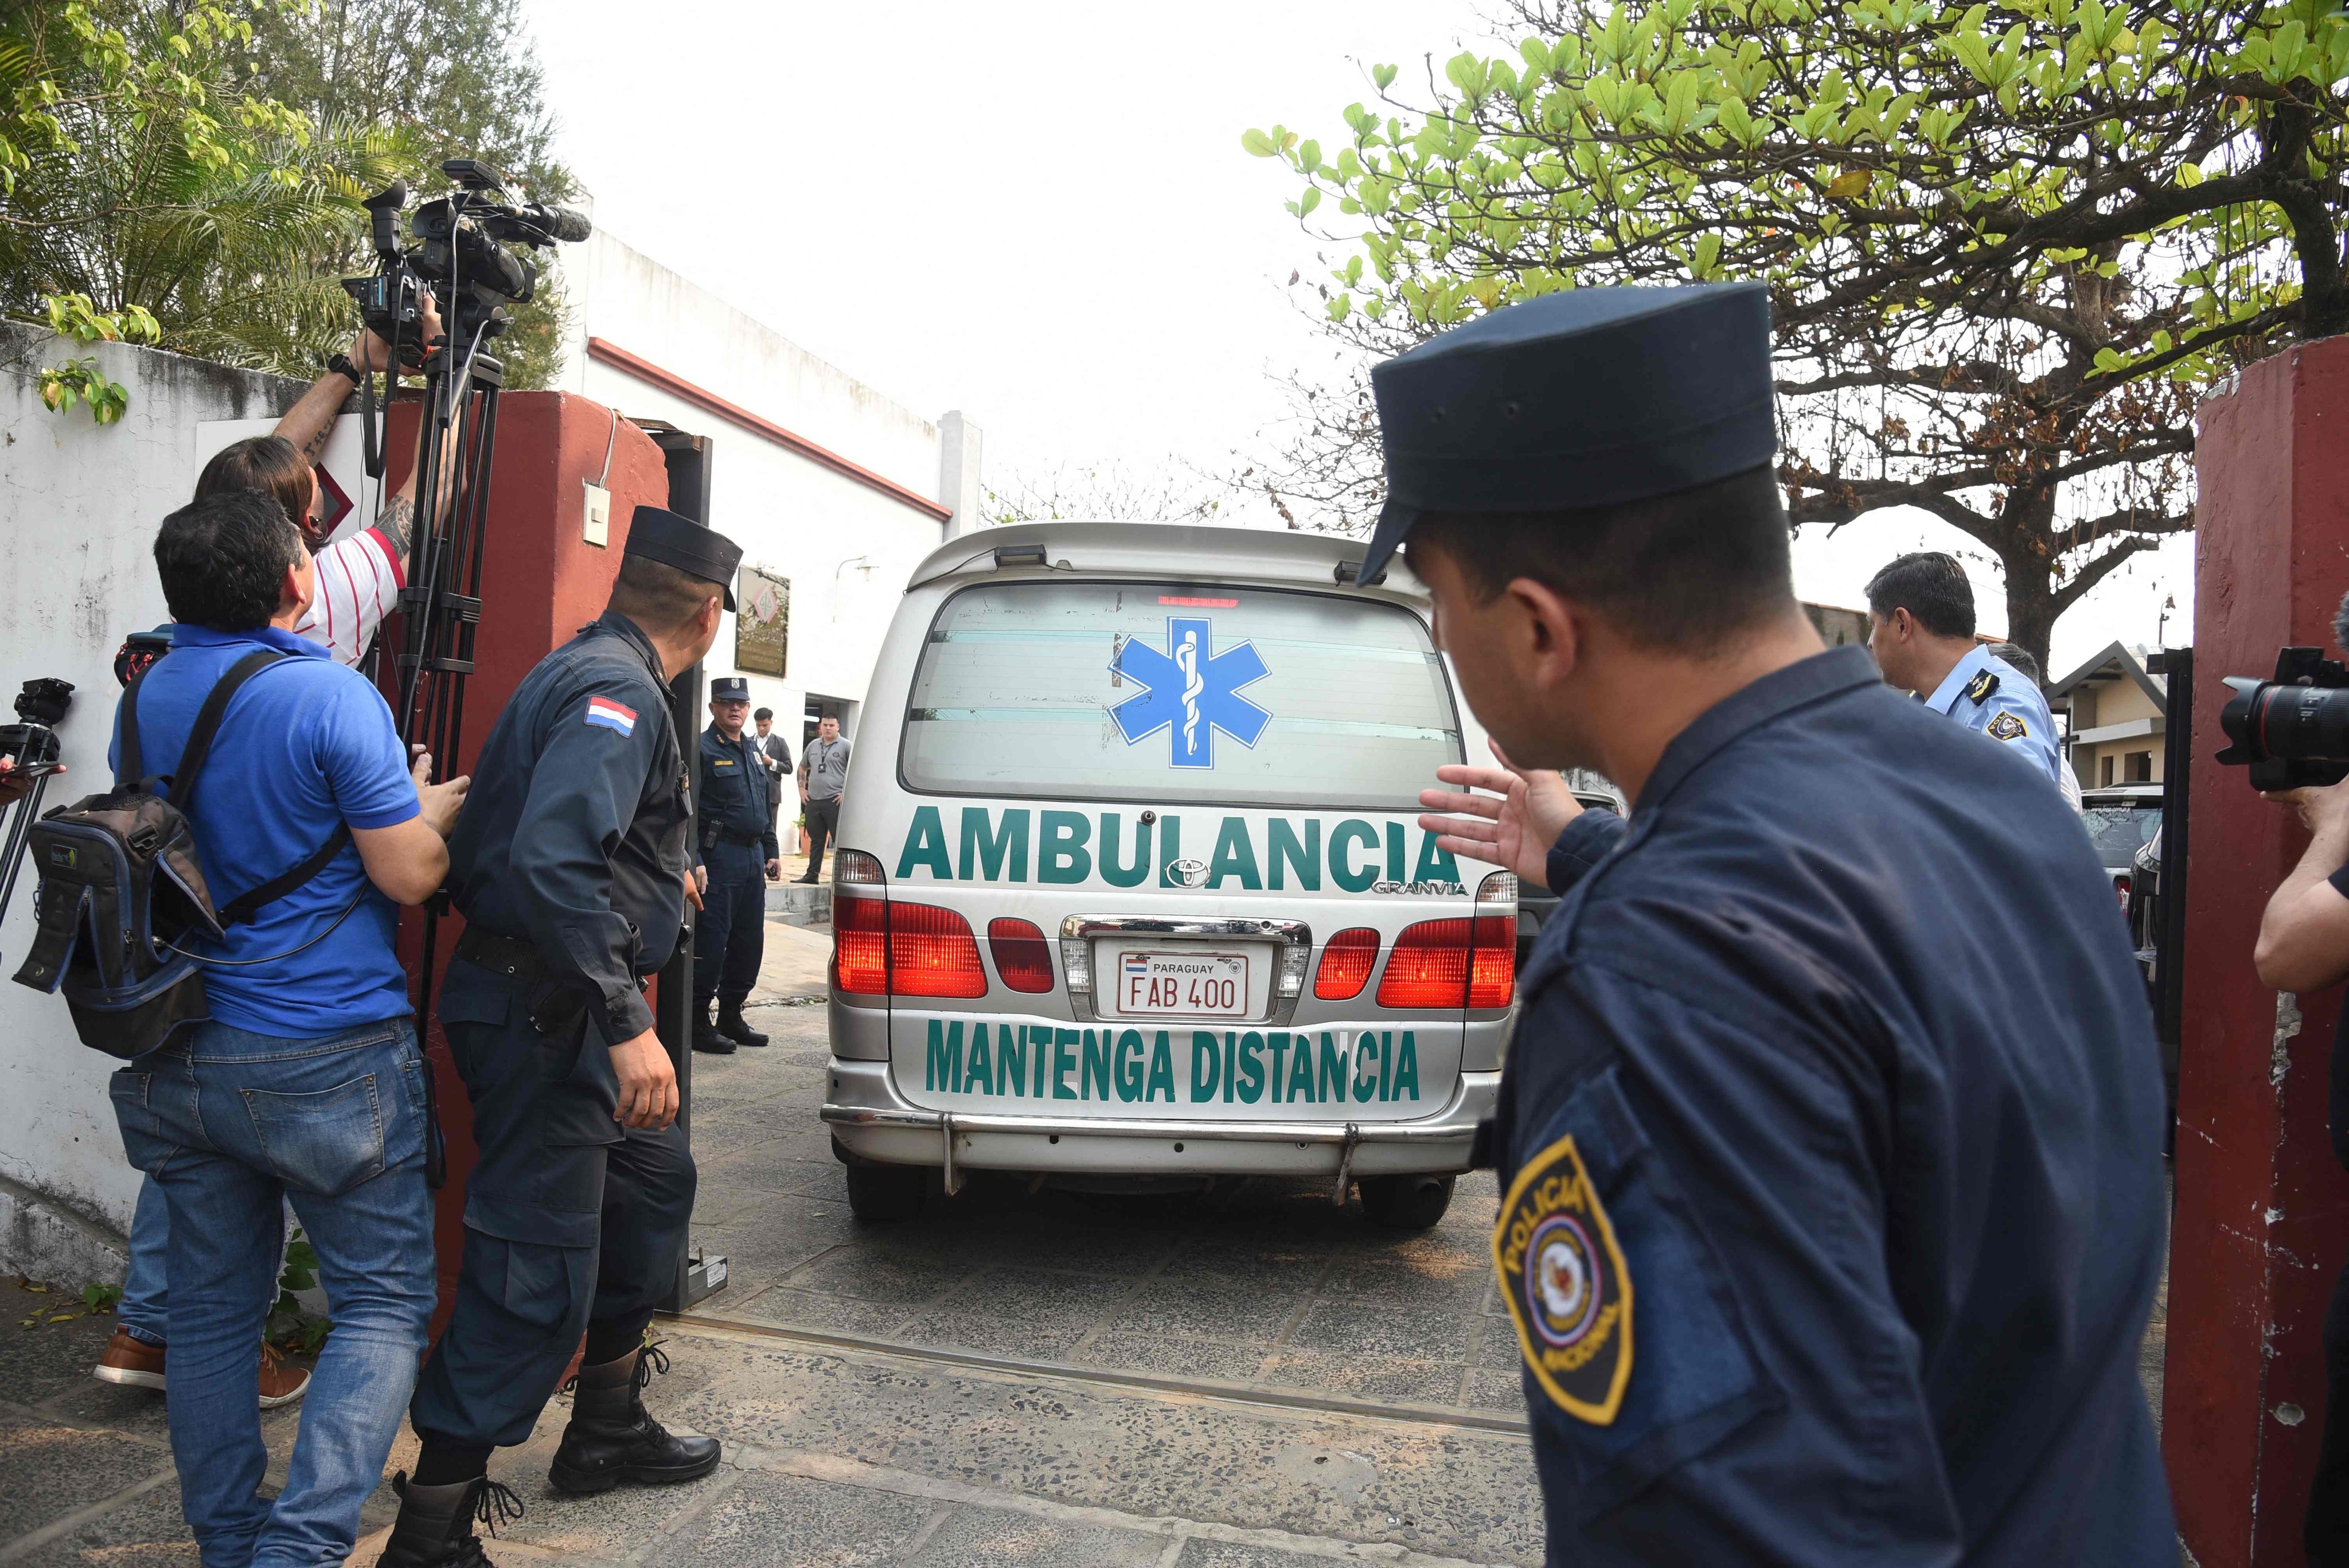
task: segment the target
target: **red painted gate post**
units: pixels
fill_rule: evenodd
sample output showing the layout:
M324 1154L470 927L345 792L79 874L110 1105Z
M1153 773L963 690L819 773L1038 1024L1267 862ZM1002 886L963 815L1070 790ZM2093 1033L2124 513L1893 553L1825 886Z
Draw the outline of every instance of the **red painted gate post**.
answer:
M513 690L538 660L601 613L618 567L629 520L636 504L667 505L668 486L665 455L644 432L603 407L569 394L543 392L501 394L481 577L482 607L475 645L475 670L467 680L459 757L436 760L436 777L473 771L482 742ZM440 1301L431 1327L436 1338L450 1310L461 1251L465 1183L475 1159L470 1107L437 1021L420 1021L449 1154L447 1185L437 1197L436 1238ZM594 545L584 539L585 483L604 474L610 500L608 545ZM411 453L415 403L395 409L395 438L386 473L404 473ZM407 910L401 926L400 952L412 976L420 959L421 911ZM440 920L435 949L435 971L444 970L463 920L452 912Z
M2333 1281L2349 1249L2349 1179L2333 1158L2326 1125L2330 1046L2342 1000L2339 989L2292 999L2262 988L2251 961L2262 907L2307 843L2291 813L2253 795L2240 769L2217 765L2225 675L2270 675L2280 645L2332 645L2332 618L2349 585L2349 337L2297 348L2255 365L2203 404L2198 419L2198 545L2190 848L2163 1445L2181 1531L2201 1568L2305 1563L2299 1538L2325 1405L2321 1331Z

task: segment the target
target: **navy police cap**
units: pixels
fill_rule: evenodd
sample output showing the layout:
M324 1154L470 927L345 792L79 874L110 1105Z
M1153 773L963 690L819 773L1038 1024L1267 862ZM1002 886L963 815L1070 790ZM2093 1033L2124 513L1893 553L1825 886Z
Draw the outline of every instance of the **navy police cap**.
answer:
M1707 286L1572 288L1514 304L1442 334L1372 369L1389 493L1360 573L1367 581L1383 567L1423 514L1577 510L1625 504L1685 490L1764 465L1775 452L1767 292L1759 283Z
M667 565L692 577L721 587L724 607L730 612L736 608L733 585L742 549L726 536L675 512L641 504L634 511L624 551L625 556L638 556Z
M712 701L749 701L750 692L747 679L738 676L715 678L710 681L709 694Z

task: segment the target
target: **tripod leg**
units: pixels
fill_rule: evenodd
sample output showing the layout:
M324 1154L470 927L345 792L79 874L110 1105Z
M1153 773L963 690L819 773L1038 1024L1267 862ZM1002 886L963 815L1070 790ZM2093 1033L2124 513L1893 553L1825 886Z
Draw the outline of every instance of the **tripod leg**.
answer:
M26 795L14 806L4 849L0 848L6 867L4 878L0 878L0 920L4 919L20 872L30 826L38 820L41 802L49 776L44 774L35 779Z

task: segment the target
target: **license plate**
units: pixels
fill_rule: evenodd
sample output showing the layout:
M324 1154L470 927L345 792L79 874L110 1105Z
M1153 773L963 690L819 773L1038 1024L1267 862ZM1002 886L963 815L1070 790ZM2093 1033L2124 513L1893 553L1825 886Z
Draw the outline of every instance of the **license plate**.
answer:
M1125 1016L1172 1016L1244 1017L1249 1014L1248 958L1244 954L1127 951L1120 957L1116 1010Z

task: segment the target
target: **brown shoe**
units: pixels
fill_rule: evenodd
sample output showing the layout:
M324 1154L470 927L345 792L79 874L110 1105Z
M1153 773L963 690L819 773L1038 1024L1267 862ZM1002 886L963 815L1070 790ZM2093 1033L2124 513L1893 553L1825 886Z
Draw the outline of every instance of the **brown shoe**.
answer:
M308 1370L288 1364L274 1347L264 1343L262 1348L259 1374L259 1404L262 1408L274 1408L299 1400L305 1392L311 1375Z
M117 1326L92 1374L99 1380L119 1385L149 1388L161 1392L165 1387L166 1346L150 1345L132 1335L126 1327Z

